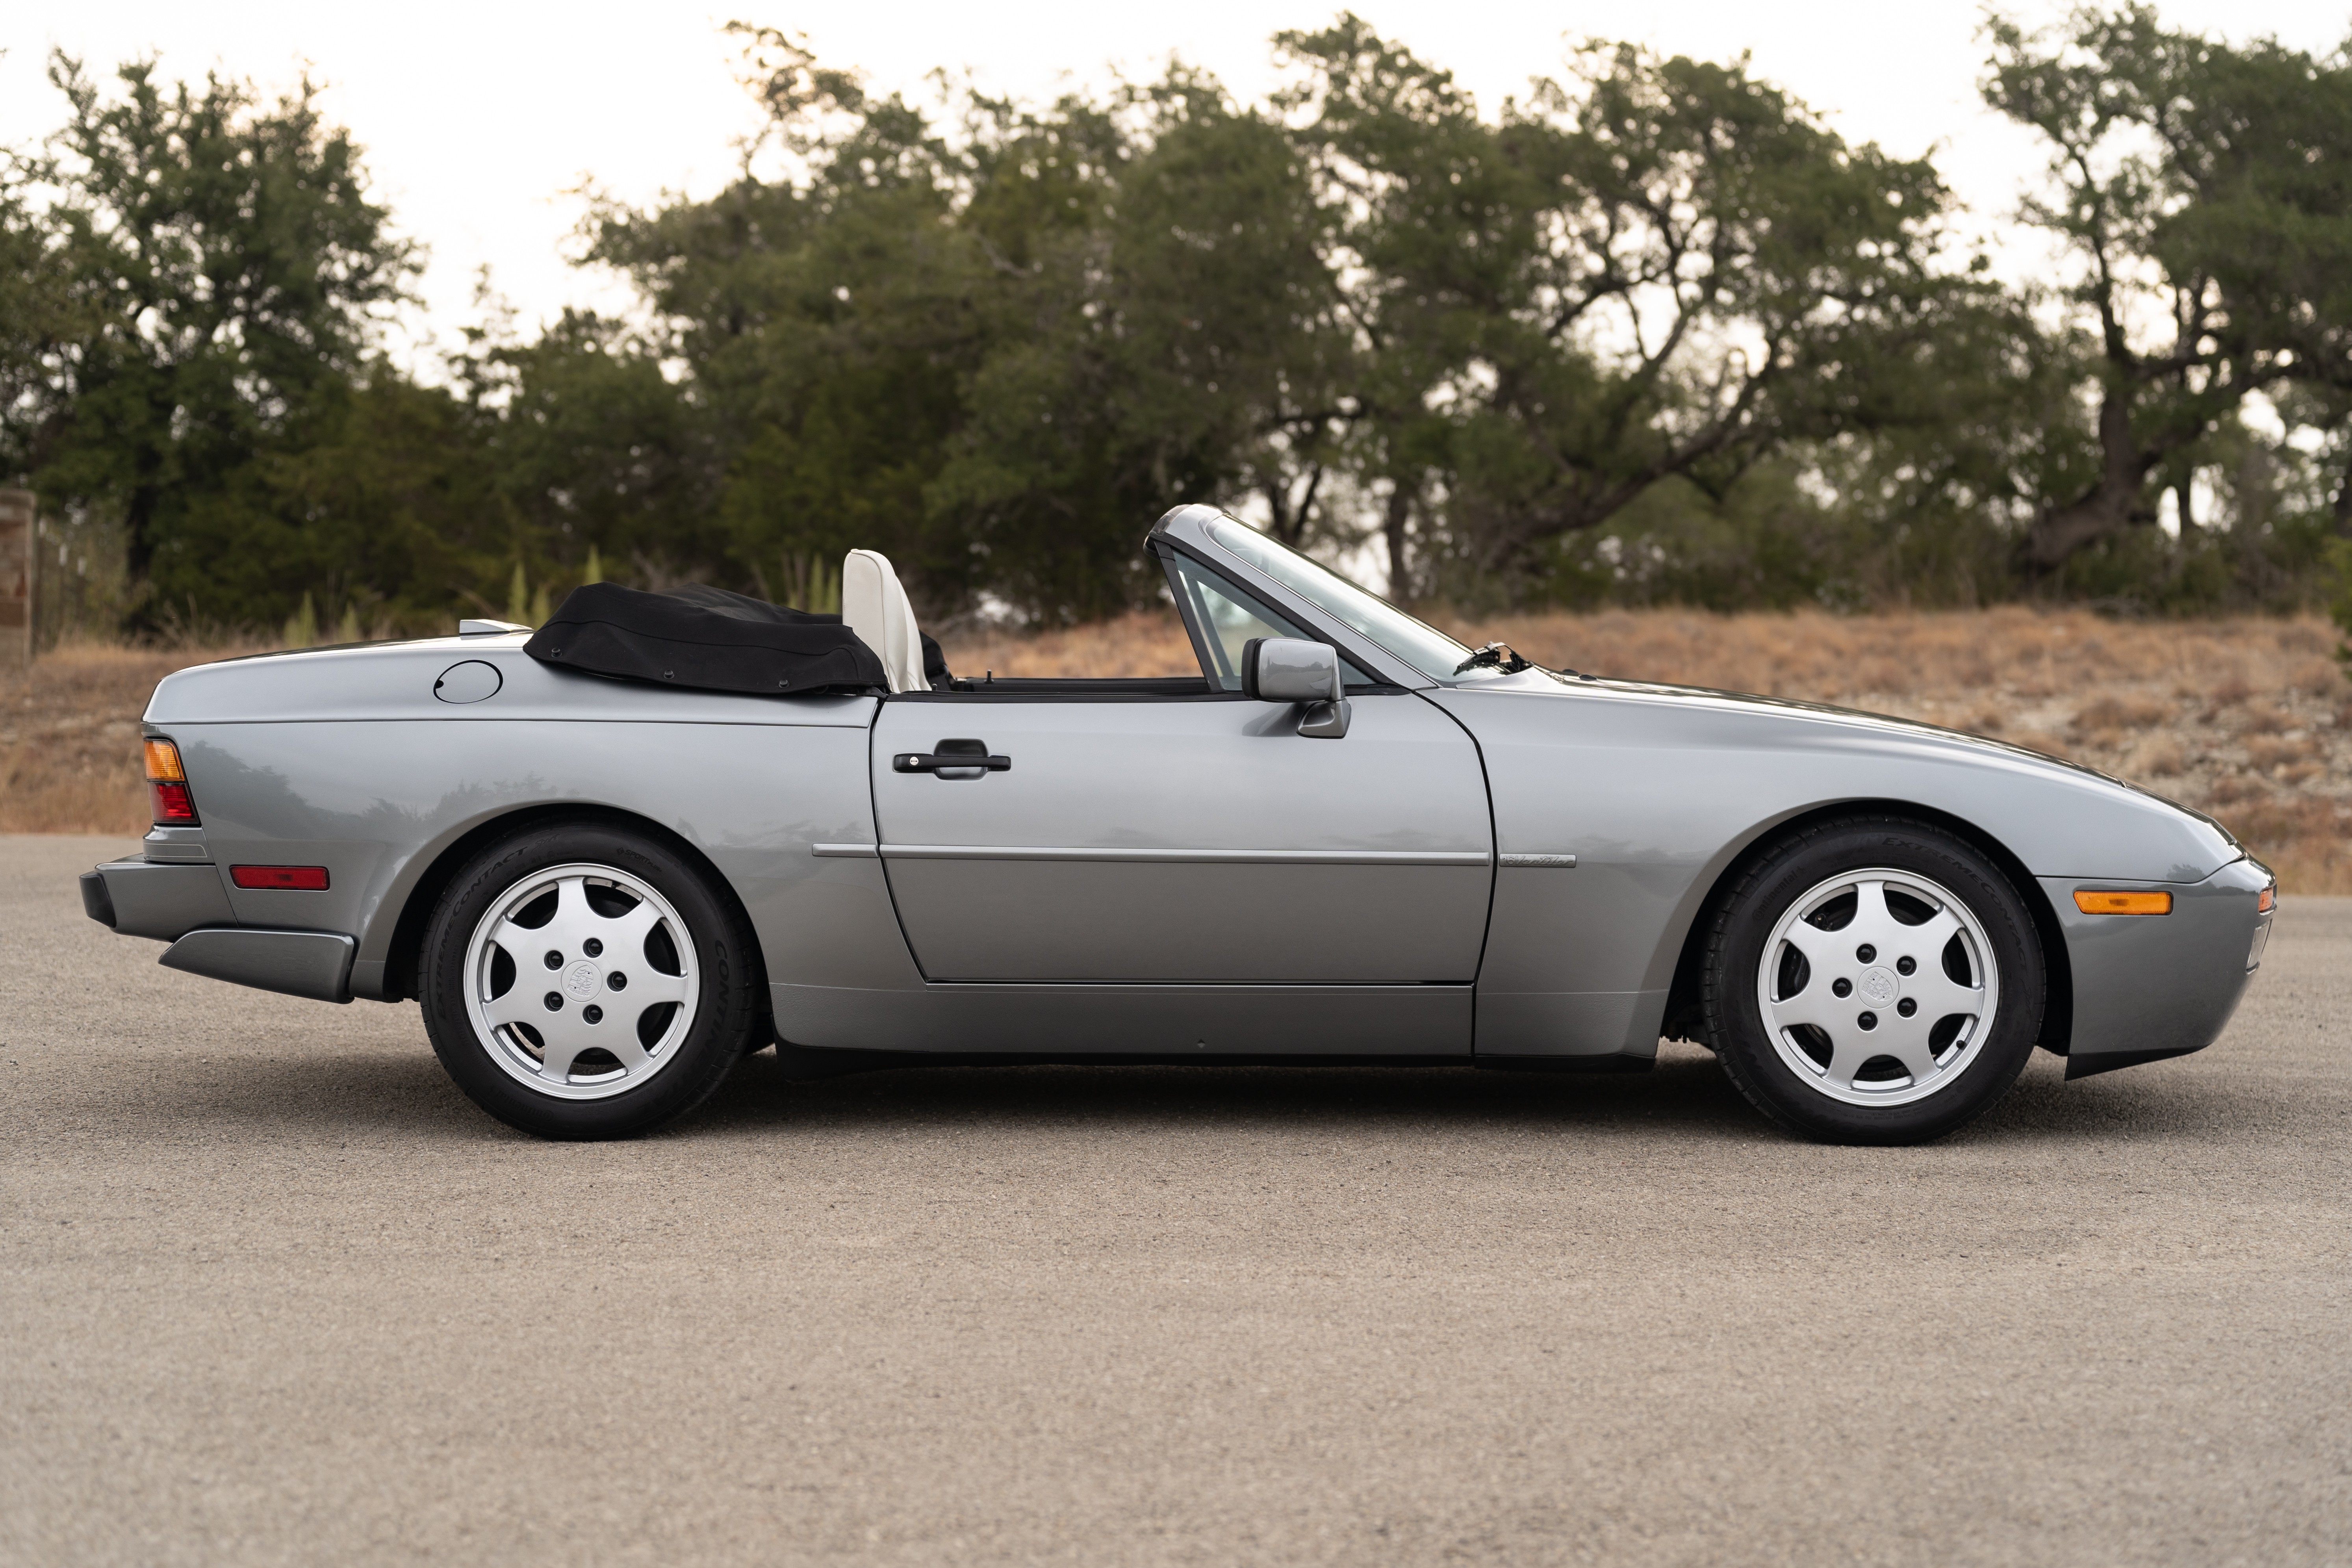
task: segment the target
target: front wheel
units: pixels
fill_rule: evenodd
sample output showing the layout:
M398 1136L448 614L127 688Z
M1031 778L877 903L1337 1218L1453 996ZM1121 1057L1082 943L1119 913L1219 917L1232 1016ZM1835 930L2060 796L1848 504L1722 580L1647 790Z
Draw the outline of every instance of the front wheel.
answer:
M2044 967L2036 929L2017 891L1982 853L1960 838L1927 824L1883 817L1837 823L1792 834L1754 865L1717 913L1710 933L1703 1000L1709 1035L1727 1074L1750 1101L1780 1124L1830 1142L1895 1144L1937 1138L1979 1115L2011 1088L2031 1054L2044 1008Z
M577 822L531 828L483 851L450 884L425 934L419 997L434 1049L460 1088L486 1111L519 1129L550 1138L591 1139L629 1136L686 1112L715 1091L737 1059L759 1042L761 966L741 915L698 868L651 837Z

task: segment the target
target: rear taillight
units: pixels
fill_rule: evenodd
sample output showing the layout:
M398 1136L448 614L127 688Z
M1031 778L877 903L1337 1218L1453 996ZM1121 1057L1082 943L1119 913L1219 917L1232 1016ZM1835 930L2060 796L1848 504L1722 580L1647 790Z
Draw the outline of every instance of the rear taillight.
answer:
M200 822L185 784L150 782L153 823L158 826L197 826Z
M146 776L150 786L152 821L163 826L198 826L199 820L176 745L170 740L149 736L143 742Z

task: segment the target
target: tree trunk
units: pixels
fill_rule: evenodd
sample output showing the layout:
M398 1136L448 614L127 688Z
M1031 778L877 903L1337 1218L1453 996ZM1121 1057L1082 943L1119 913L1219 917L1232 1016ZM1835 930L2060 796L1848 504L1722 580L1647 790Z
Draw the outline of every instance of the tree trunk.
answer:
M1305 492L1294 507L1290 500L1289 479L1278 474L1261 487L1270 507L1273 533L1279 541L1294 549L1303 549L1304 539L1324 469L1321 464L1311 465Z
M1398 480L1387 500L1383 521L1389 569L1388 598L1402 604L1412 598L1407 555L1406 526L1410 516L1411 500L1407 488Z
M154 551L153 528L158 495L153 487L142 484L133 489L128 500L124 521L127 578L134 588L148 582L151 573Z
M2352 538L2352 459L2347 459L2345 476L2340 483L2333 503L2332 511L2335 531L2340 536Z
M2110 389L2101 404L2099 431L2104 460L2102 476L2093 488L2071 503L2046 510L2035 521L2020 544L2021 562L2031 574L2040 576L2055 570L2080 551L2121 531L2138 519L2134 512L2151 461L2134 449L2129 425L2129 407L2126 394Z

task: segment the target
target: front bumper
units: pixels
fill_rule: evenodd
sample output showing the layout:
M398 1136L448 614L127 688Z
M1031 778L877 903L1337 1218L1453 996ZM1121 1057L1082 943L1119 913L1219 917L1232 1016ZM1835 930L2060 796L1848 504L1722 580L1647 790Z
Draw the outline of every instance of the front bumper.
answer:
M2200 882L2189 884L2074 878L2039 878L2064 933L2073 982L2072 1026L2065 1076L2070 1079L2198 1051L2217 1038L2233 1014L2259 959L2258 942L2273 916L2257 907L2261 893L2274 883L2271 873L2257 862L2241 858ZM2160 890L2173 894L2172 912L2159 916L2084 914L2073 900L2077 889Z

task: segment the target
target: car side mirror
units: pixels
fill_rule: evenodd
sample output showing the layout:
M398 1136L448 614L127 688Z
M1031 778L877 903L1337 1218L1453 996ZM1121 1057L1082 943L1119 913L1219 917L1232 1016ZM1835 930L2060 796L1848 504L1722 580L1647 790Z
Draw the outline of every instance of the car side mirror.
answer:
M1336 702L1343 698L1339 655L1330 646L1297 638L1250 638L1244 646L1242 666L1243 692L1248 697L1270 702Z
M1330 646L1297 638L1250 638L1244 646L1242 666L1244 695L1264 701L1307 704L1297 732L1307 738L1343 738L1348 732L1350 715L1342 683L1338 651Z

